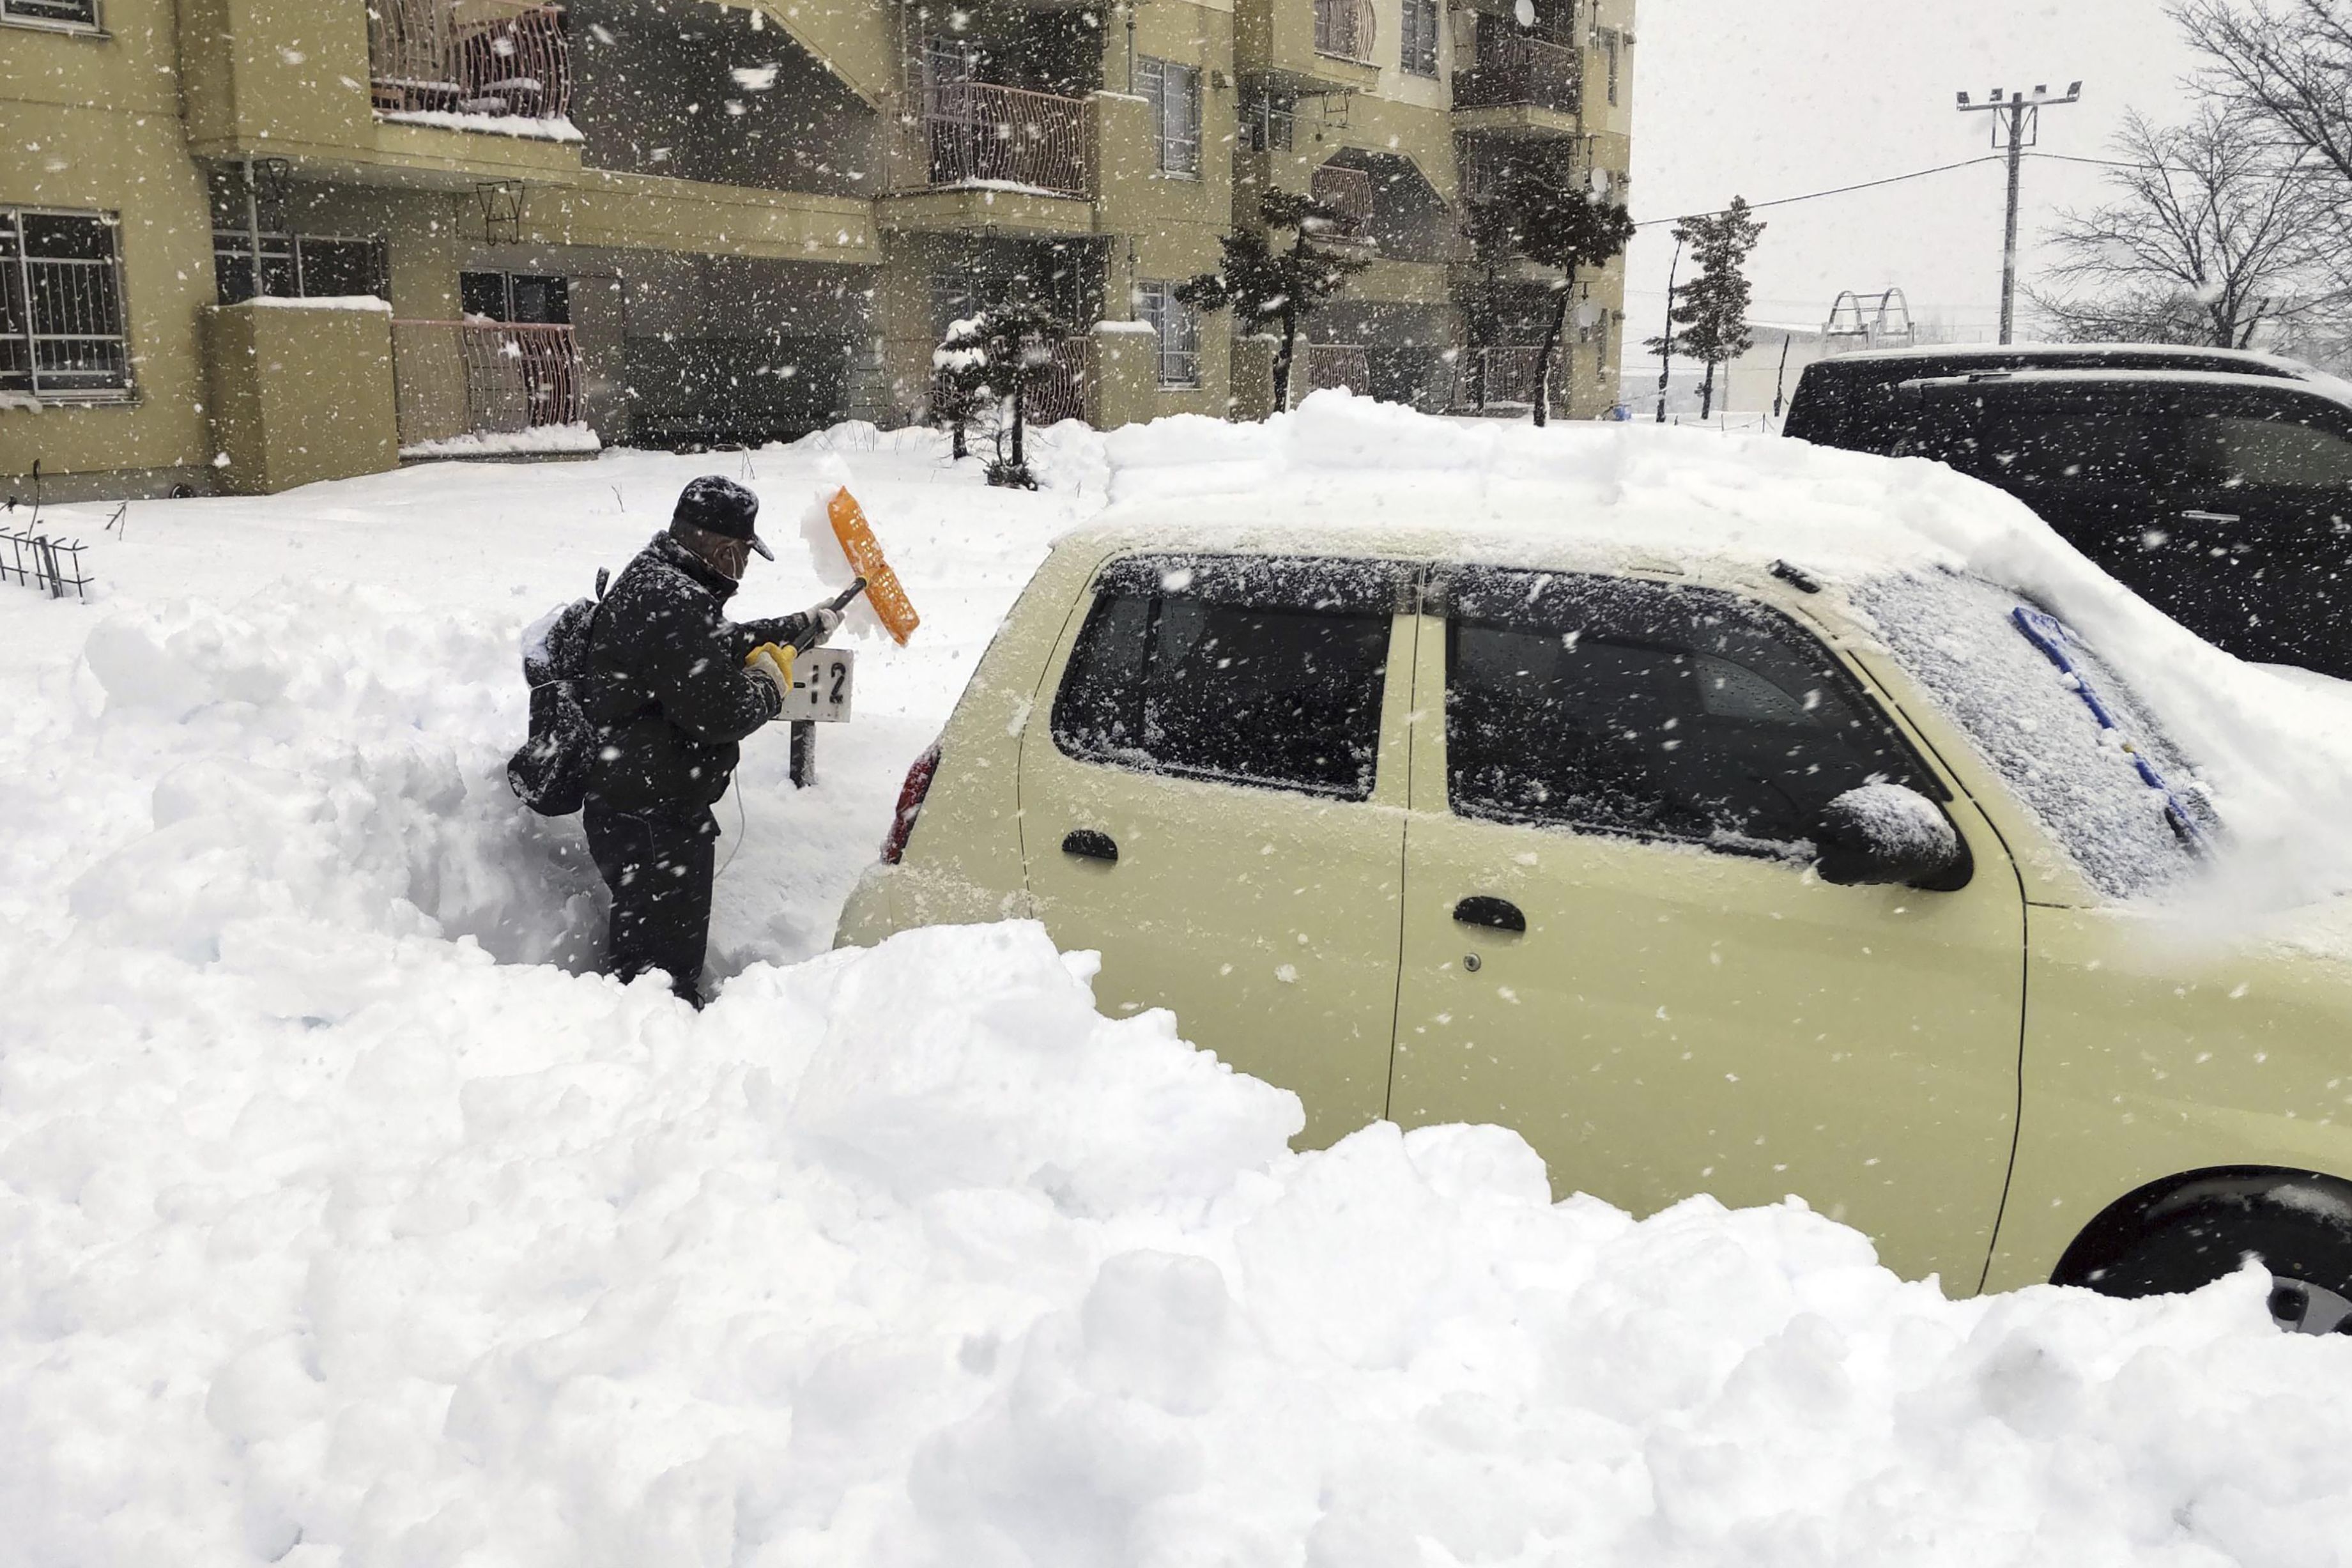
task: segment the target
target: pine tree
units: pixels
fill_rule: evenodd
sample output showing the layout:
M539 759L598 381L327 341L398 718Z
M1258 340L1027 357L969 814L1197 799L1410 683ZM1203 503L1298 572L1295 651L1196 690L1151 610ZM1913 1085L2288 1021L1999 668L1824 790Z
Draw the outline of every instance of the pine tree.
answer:
M930 408L932 421L950 429L953 460L968 458L968 430L995 401L996 395L992 386L984 316L953 321L933 354L934 375Z
M1278 323L1281 339L1274 367L1275 407L1286 410L1291 369L1301 325L1369 265L1369 257L1331 245L1322 237L1340 231L1344 219L1337 210L1310 195L1269 189L1261 195L1258 227L1223 239L1223 269L1193 278L1176 288L1179 301L1210 313L1231 307L1241 328L1253 331ZM1286 235L1292 237L1286 248L1276 244Z
M1001 454L987 466L990 484L1035 489L1035 480L1024 459L1027 399L1055 374L1056 350L1070 334L1070 327L1041 305L1016 303L990 308L977 320L971 336L985 365L982 396L1009 398L1012 410L1010 456Z
M1581 272L1603 267L1624 252L1636 230L1622 205L1594 194L1587 184L1532 167L1517 167L1506 174L1493 199L1480 207L1478 238L1491 253L1518 256L1560 273L1551 285L1553 299L1538 359L1533 419L1538 427L1548 422L1551 366Z
M1742 270L1767 226L1756 221L1745 198L1736 197L1724 212L1680 220L1675 231L1676 238L1693 250L1701 276L1683 288L1669 318L1676 329L1671 340L1653 339L1648 345L1655 352L1677 352L1706 365L1702 392L1702 420L1711 416L1717 370L1752 346L1747 318L1752 290Z

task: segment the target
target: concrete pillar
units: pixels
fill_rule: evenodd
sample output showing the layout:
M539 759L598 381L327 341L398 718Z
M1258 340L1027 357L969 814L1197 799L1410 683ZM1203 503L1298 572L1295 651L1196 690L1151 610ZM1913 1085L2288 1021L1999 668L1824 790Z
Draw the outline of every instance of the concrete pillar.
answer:
M319 307L307 301L257 301L205 310L215 447L227 460L215 470L220 488L236 494L272 493L315 481L384 471L397 467L399 450L389 311L380 308Z

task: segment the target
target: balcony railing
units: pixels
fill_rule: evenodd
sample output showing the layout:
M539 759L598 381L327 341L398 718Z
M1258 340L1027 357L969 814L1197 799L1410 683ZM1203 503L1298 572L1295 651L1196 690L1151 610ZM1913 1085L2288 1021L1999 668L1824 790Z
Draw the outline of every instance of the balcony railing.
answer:
M970 82L939 82L924 89L922 114L908 119L897 184L901 190L971 186L1016 189L1081 197L1092 194L1095 156L1092 113L1086 100L1024 89Z
M369 16L372 93L378 112L436 112L551 120L569 114L572 82L563 5L548 4L509 4L502 0L370 0Z
M1370 0L1315 0L1315 49L1319 54L1363 64L1373 64L1376 37L1376 17Z
M536 429L579 426L584 421L583 379L573 330L571 326L402 320L393 322L395 396L400 444L406 449L464 437L516 436Z
M1330 208L1335 216L1333 227L1318 237L1346 242L1369 243L1374 213L1374 188L1370 174L1361 170L1328 164L1318 167L1311 177L1310 193L1314 199Z
M1480 16L1473 67L1454 73L1453 90L1455 109L1530 107L1570 114L1580 111L1582 68L1577 50L1516 30L1501 18Z
M1465 348L1457 362L1457 387L1454 402L1457 408L1475 411L1492 408L1524 409L1531 407L1541 395L1537 367L1540 350L1529 344ZM1555 349L1555 366L1559 363L1559 351Z
M1046 426L1067 419L1087 418L1087 390L1091 370L1091 340L1075 337L1066 339L1055 347L1051 373L1029 393L1024 410L1024 422L1033 426Z
M1307 347L1307 373L1310 390L1345 388L1360 396L1370 396L1373 391L1368 350L1365 345L1315 343Z

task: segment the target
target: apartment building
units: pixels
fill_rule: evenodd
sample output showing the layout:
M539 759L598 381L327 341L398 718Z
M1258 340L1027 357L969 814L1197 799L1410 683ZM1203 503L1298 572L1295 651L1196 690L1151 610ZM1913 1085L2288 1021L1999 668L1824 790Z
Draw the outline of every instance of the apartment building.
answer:
M1112 425L1172 412L1254 415L1270 402L1266 353L1173 298L1271 184L1322 195L1371 261L1346 296L1314 319L1297 387L1339 384L1432 408L1525 408L1547 283L1468 238L1480 191L1514 161L1538 160L1565 178L1622 181L1630 146L1631 0L0 0L0 489L21 493L37 459L50 497L267 489L446 454L765 441L851 416L893 424L925 416L933 347L949 321L998 300L1035 299L1078 326L1039 413ZM1616 271L1583 281L1553 402L1566 415L1596 416L1612 405L1622 282Z

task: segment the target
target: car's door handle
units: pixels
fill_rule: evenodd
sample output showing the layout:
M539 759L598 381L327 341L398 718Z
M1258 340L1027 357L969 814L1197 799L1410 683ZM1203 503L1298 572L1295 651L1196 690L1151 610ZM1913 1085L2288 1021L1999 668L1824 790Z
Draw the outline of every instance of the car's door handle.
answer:
M1061 847L1064 853L1074 857L1098 860L1115 864L1120 857L1117 842L1108 834L1093 829L1076 829L1066 835Z
M2179 515L2183 521L2219 523L2236 523L2242 521L2241 514L2229 514L2194 509L2182 511Z
M1475 896L1462 900L1455 907L1453 918L1458 923L1523 934L1528 929L1525 915L1516 905L1503 899L1488 896Z

